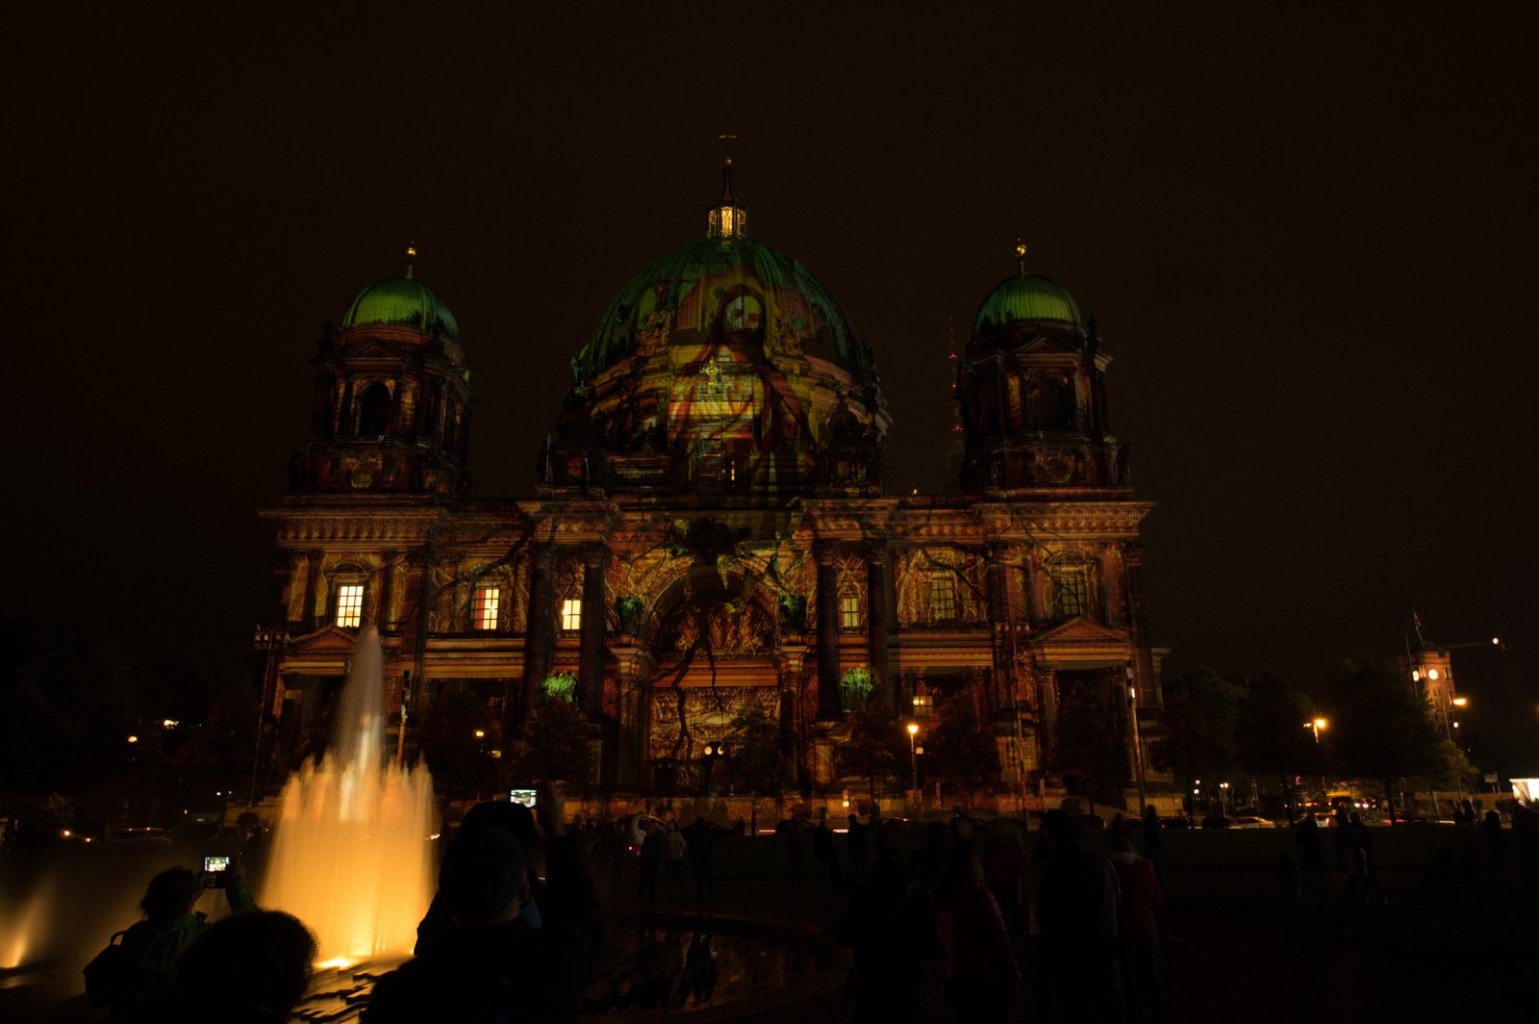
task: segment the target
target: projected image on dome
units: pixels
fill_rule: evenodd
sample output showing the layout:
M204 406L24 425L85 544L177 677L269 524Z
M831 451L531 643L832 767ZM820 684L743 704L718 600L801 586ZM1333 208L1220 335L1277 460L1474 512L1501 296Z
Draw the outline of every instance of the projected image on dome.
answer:
M540 463L548 484L559 486L600 479L609 490L688 491L708 496L755 497L777 503L824 487L879 489L882 444L889 422L870 350L856 338L844 313L825 287L801 263L740 234L691 243L649 264L621 289L602 317L592 338L572 359L574 386L560 430Z
M687 461L691 478L705 485L769 489L797 476L797 452L801 441L812 434L806 411L810 403L810 387L804 382L799 390L773 362L766 350L767 304L760 283L706 278L685 296L674 325L681 325L687 310L704 330L675 330L669 338L669 361L674 371L668 406L667 431L673 458Z

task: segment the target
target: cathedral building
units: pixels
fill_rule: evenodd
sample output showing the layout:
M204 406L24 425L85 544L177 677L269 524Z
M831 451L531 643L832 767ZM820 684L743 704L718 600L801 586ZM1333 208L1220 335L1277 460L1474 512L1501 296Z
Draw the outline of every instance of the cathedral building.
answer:
M590 339L572 355L569 391L537 458L532 499L474 496L466 469L475 401L469 364L477 342L413 271L364 289L318 345L309 438L293 457L287 495L264 515L276 527L264 701L286 735L320 734L358 629L377 624L385 647L388 704L408 714L403 747L450 689L484 702L492 744L510 743L541 700L573 699L593 724L594 789L623 797L696 792L702 758L750 711L776 722L794 786L807 795L851 788L850 711L870 705L920 725L919 742L949 716L966 713L996 743L1001 771L988 787L1002 808L1054 797L1066 782L1048 758L1068 702L1094 709L1097 728L1125 746L1130 781L1142 767L1141 733L1159 720L1159 651L1151 647L1144 607L1140 526L1152 505L1132 498L1127 444L1111 435L1104 382L1110 358L1067 290L1021 265L983 297L963 352L954 353L959 449L947 494L891 495L884 488L884 443L891 422L875 360L831 294L801 263L751 238L728 162L703 235L646 266L617 293Z

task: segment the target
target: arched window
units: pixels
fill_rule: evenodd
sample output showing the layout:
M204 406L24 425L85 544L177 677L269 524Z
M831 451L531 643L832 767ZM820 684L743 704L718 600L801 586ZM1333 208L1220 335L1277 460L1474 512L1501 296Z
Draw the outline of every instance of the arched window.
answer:
M1050 377L1037 377L1030 382L1028 392L1028 412L1030 429L1041 431L1051 431L1072 429L1073 403L1068 382Z
M358 417L358 434L362 436L380 436L389 432L389 421L391 398L389 390L383 383L375 382L366 387L357 399Z

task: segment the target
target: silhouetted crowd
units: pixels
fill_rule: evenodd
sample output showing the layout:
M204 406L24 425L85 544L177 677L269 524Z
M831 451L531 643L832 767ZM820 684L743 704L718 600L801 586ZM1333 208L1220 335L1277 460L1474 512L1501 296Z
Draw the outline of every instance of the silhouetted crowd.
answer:
M1164 888L1161 822L1151 807L1141 822L1117 815L1107 830L1086 839L1066 811L1048 811L1036 833L1007 818L982 827L959 808L949 822L929 822L899 845L889 822L850 815L838 834L827 821L792 815L775 827L792 888L850 892L834 937L853 952L842 998L855 1022L916 1022L924 1019L925 965L938 960L956 1021L1000 1021L1018 1013L1043 1022L1162 1022L1165 1017L1158 952ZM446 850L432 902L418 927L414 958L377 980L363 1012L363 1021L561 1022L618 1008L660 1012L712 1003L719 973L711 932L642 919L633 956L597 972L603 936L599 899L583 857L609 865L616 893L633 870L638 910L652 907L664 877L671 897L716 897L715 849L732 831L700 818L685 827L643 814L568 829L557 793L542 784L534 810L504 801L472 807ZM156 874L140 904L145 918L119 934L86 970L88 995L118 1024L137 1022L275 1024L286 1020L306 991L317 948L306 926L284 912L257 910L238 864L220 882L233 914L212 925L194 906L209 880L180 867ZM1344 808L1328 828L1306 813L1277 861L1276 880L1287 903L1298 904L1311 891L1340 890L1351 903L1382 904L1371 828ZM1463 856L1450 839L1426 871L1427 884L1508 877L1512 862L1539 904L1539 813L1517 804L1508 831L1495 811L1465 830Z

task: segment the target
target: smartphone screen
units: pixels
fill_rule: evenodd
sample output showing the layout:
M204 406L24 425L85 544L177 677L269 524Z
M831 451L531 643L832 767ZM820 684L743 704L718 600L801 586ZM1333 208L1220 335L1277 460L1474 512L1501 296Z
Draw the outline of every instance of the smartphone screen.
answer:
M203 861L203 870L207 873L220 873L228 870L231 863L231 857L227 856L206 856Z
M536 806L536 789L528 788L530 789L514 789L510 790L510 802L521 804L531 809Z

